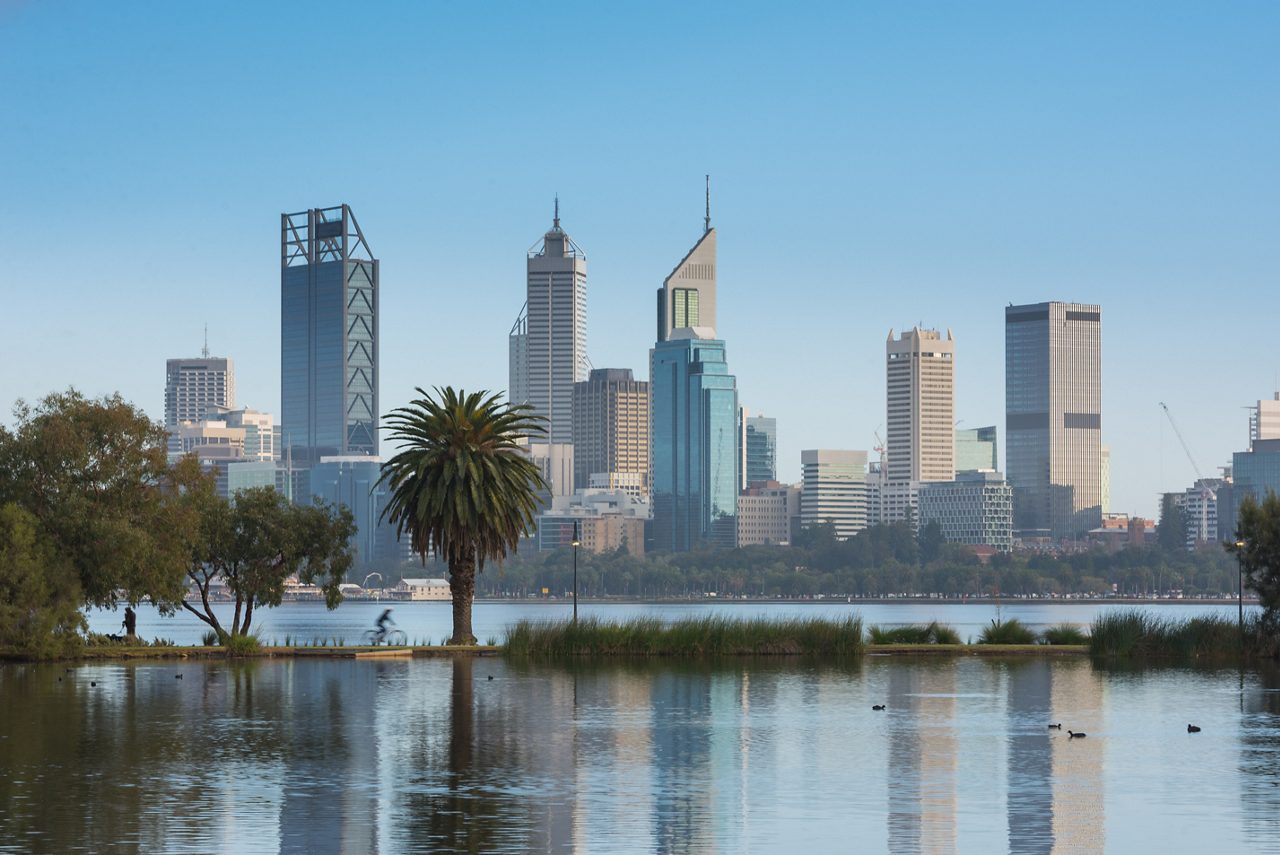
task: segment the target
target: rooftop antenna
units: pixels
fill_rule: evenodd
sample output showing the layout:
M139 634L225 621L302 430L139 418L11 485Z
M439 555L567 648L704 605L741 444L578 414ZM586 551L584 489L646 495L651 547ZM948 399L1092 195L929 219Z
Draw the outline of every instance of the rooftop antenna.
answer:
M558 192L555 196L554 208L553 229L556 230L560 229L559 207L558 202Z
M202 350L202 357L206 359L209 358L208 340L207 331L207 321L204 326L204 344Z
M705 174L706 188L705 192L706 198L706 203L704 225L704 234L710 231L711 226L710 225L710 202L709 179L709 174Z

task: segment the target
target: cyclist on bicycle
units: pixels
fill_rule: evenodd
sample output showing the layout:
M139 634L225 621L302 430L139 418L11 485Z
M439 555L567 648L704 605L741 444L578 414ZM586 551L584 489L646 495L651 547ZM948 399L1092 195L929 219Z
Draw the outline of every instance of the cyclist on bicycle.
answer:
M391 617L392 608L386 608L376 622L376 627L379 639L385 639L389 631L387 625L389 623L393 625L395 624Z

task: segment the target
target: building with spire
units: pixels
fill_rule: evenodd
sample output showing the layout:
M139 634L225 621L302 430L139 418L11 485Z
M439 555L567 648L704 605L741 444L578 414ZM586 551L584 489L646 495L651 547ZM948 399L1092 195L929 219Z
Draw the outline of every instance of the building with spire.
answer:
M199 358L180 358L166 360L166 371L164 424L168 435L168 451L171 456L181 455L182 447L179 430L183 423L203 422L211 408L235 408L235 381L233 360L224 357L210 358L206 326L204 345Z
M715 328L716 234L710 223L708 179L707 210L702 236L666 279L658 294L657 340L651 354L651 406L653 549L665 551L685 551L704 546L734 547L737 534L737 500L740 482L737 382L727 367L725 341L718 339Z
M710 226L709 176L707 182L706 209L703 235L670 273L657 293L657 342L667 341L675 329L690 328L705 328L713 331L709 338L713 338L716 325L716 230Z
M547 419L545 436L532 437L534 442L565 444L572 443L573 422L572 413L574 384L587 380L589 365L586 349L587 260L585 254L561 227L557 197L552 227L528 253L526 263L526 302L509 336L510 381L509 396L512 403L529 403L536 414Z

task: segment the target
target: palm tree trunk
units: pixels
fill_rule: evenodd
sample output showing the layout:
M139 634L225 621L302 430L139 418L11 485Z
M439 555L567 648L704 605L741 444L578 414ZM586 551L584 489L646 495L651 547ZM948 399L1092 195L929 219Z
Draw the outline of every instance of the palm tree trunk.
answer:
M477 642L472 630L472 609L475 586L475 564L474 557L469 556L450 563L449 570L453 612L453 634L449 644L460 645L473 645Z

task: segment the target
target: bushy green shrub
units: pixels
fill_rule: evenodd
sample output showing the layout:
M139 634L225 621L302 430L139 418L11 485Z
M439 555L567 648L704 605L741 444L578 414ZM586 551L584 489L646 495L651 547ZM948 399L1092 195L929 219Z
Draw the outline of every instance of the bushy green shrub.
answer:
M1045 629L1041 634L1041 642L1048 645L1084 645L1089 643L1088 634L1081 628L1072 624L1062 623Z
M1017 619L998 621L993 619L988 627L984 627L979 639L979 644L1013 645L1034 644L1036 640L1036 634Z
M904 644L960 644L961 640L957 632L952 628L934 621L926 625L911 625L895 627L883 627L874 625L868 628L869 642L873 645Z

